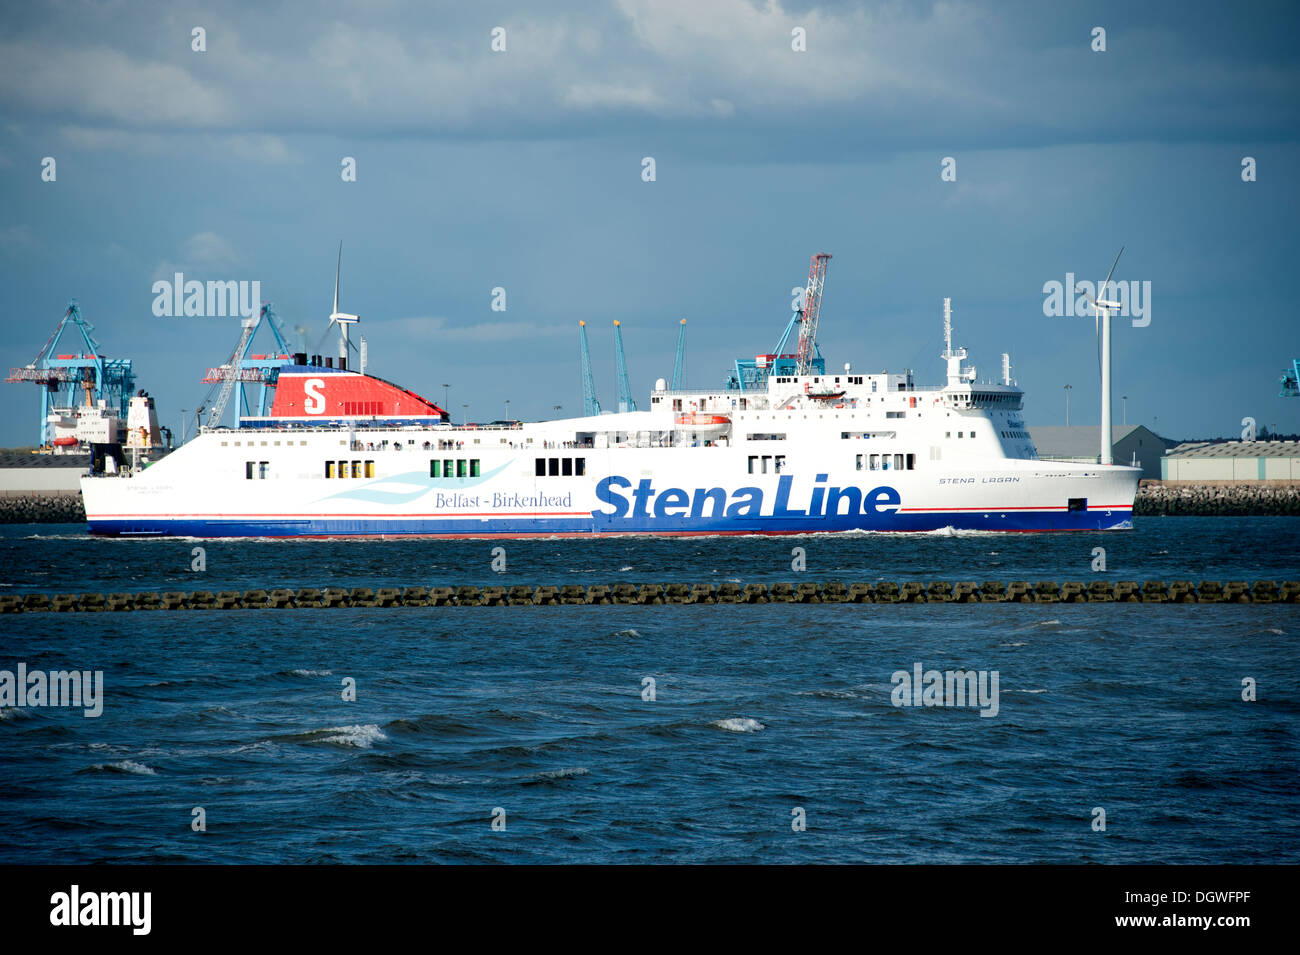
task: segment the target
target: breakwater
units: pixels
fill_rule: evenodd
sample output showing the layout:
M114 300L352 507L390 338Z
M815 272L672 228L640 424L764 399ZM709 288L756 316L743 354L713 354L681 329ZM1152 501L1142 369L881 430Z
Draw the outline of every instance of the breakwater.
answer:
M183 591L126 593L0 595L0 613L272 609L372 607L526 607L623 604L648 605L806 603L912 604L935 603L1260 603L1300 604L1300 581L1152 581L1073 581L855 582L702 583L571 585L458 586L366 588L337 587L234 591Z
M1145 485L1139 488L1134 505L1134 516L1300 516L1300 487L1285 485L1206 485Z
M0 494L0 523L24 524L31 523L84 523L86 518L80 490L46 490L27 492L9 492Z

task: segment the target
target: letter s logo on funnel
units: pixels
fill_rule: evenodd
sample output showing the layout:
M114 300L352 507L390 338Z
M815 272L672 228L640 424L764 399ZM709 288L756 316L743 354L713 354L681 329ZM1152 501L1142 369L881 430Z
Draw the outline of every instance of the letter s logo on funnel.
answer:
M304 381L304 391L305 395L304 408L305 413L315 415L323 414L325 410L325 399L321 391L324 387L324 380L317 377Z

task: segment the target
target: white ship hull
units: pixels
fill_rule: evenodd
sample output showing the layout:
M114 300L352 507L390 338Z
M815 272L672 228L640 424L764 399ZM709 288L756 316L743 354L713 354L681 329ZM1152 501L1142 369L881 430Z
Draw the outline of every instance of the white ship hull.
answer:
M307 537L341 536L524 537L528 536L782 534L858 531L930 531L945 528L1011 532L1130 528L1139 468L1039 461L1021 416L1022 392L1009 381L979 384L949 341L945 386L919 389L908 374L827 374L819 356L797 375L795 356L776 354L738 362L728 386L710 391L669 390L660 382L645 410L522 424L456 427L430 402L381 379L296 358L278 371L270 416L243 420L237 429L208 429L154 466L83 478L83 496L91 533L111 535Z
M749 474L750 449L739 447L494 448L435 450L450 429L368 435L367 445L389 441L388 450L353 450L351 432L214 432L205 434L148 469L125 477L88 477L81 483L91 533L117 535L304 537L345 536L523 537L616 534L802 534L837 531L930 531L946 527L995 531L1107 530L1129 528L1139 469L1012 459L968 459L907 470L856 470L857 448L835 456L807 446L809 465L786 464L782 473L760 473ZM435 461L465 462L466 477L430 477L430 461ZM536 476L537 459L557 462L558 475ZM456 431L457 435L499 440L500 431ZM348 477L324 477L326 460L338 475L341 461Z

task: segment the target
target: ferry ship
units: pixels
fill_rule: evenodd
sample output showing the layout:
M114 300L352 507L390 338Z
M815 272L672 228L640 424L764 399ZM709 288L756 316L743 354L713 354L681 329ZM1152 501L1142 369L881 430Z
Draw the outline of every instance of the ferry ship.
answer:
M626 401L620 411L545 421L454 425L447 410L411 391L338 361L289 354L276 375L274 399L266 413L238 416L235 428L211 427L151 467L134 467L110 447L81 483L89 530L95 535L282 538L418 536L460 538L584 537L598 535L798 535L824 532L1087 531L1129 529L1141 469L1110 464L1104 439L1098 464L1040 461L1023 419L1023 393L1011 379L1005 354L1001 381L978 384L964 349L952 347L950 302L944 301L945 382L928 388L915 383L913 373L828 372L815 342L827 255L814 256L803 299L775 352L740 360L719 388L689 391L658 380L645 411ZM796 331L798 348L788 353L784 344Z

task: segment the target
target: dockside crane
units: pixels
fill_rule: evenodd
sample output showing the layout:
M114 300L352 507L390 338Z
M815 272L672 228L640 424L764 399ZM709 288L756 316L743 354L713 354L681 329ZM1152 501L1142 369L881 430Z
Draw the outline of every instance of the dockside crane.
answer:
M675 360L671 386L671 390L677 391L683 387L685 370L686 318L680 321Z
M76 300L70 302L55 330L32 362L22 368L12 368L6 382L34 382L41 385L40 442L42 447L51 446L56 424L63 415L72 415L72 409L82 403L94 406L101 400L105 401L105 407L122 421L127 421L130 400L135 388L135 378L130 359L107 359L100 352L101 347L93 335L94 326L83 318ZM73 346L79 353L57 353L61 337L71 328L81 335L81 346Z
M580 352L584 416L595 416L601 413L600 405L596 395L591 365L591 361L587 337L585 321L579 321Z
M618 405L619 412L637 411L637 407L630 388L621 332L621 323L615 319L614 324L615 350L617 381Z
M826 252L811 256L808 282L773 352L750 359L735 359L735 371L728 384L728 388L741 391L762 391L768 379L773 375L787 376L824 374L825 364L819 352L816 338L827 265L832 256ZM786 352L787 343L797 330L797 345L794 352Z
M1300 397L1300 359L1295 359L1292 364L1292 368L1285 369L1280 380L1282 387L1278 397Z
M813 361L817 354L816 343L816 336L827 265L832 256L826 253L813 255L811 260L808 282L805 290L796 358L796 375L811 375L813 368Z
M238 385L240 392L239 414L243 415L254 414L261 416L268 414L270 391L277 385L280 367L292 361L288 346L280 330L277 316L271 303L264 303L256 317L243 319L241 336L229 360L219 367L209 368L202 380L220 387L214 400L211 391L201 407L208 407L207 427L219 427L227 405ZM275 340L276 350L274 354L249 355L253 340L263 324L270 328ZM247 385L260 385L256 406L249 400Z

